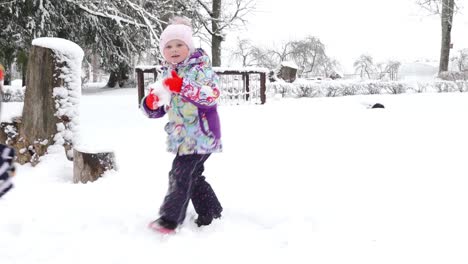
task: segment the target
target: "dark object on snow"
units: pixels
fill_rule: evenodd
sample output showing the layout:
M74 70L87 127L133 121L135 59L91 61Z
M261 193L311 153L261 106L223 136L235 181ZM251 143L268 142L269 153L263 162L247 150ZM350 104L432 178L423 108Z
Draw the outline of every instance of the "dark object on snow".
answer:
M15 157L15 153L14 149L2 144L0 144L0 197L1 197L6 193L13 188L13 184L11 180L15 173L15 167L13 163Z
M339 74L335 72L332 72L329 76L329 78L333 80L342 78L343 77Z
M375 108L385 108L384 105L380 104L381 103L377 103L375 104L371 107L372 109Z

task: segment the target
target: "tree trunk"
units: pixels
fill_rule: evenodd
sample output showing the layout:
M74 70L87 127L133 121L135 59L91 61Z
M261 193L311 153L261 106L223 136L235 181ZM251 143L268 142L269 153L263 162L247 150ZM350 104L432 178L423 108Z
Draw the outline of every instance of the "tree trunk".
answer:
M212 35L212 65L217 67L221 66L221 46L222 38L218 36L214 35L213 37Z
M11 64L8 64L6 65L5 66L4 78L3 83L5 85L11 85Z
M119 69L119 78L118 82L120 87L125 87L125 86L129 80L129 69L128 65L121 65L121 67Z
M21 72L22 84L24 87L26 83L27 64L28 62L28 54L25 50L21 50L19 51L18 51L16 60L18 67L19 71Z
M120 65L119 68L114 71L111 72L108 82L106 86L112 88L114 88L118 83L119 87L124 87L127 83L129 80L129 69L128 65Z
M12 65L14 61L15 57L15 50L11 47L5 47L3 51L4 55L3 62L4 63L3 65L5 69L4 76L4 85L11 85L12 76L11 75Z
M440 73L448 70L449 60L451 41L451 33L453 17L454 9L454 0L442 0L441 23L442 28L441 49L440 55L439 72Z
M213 0L212 5L212 32L214 33L212 36L212 65L215 66L221 66L221 42L223 41L223 37L220 35L219 28L218 20L219 20L221 12L221 0Z
M99 69L98 58L96 54L94 52L91 56L92 74L92 82L98 82L98 73Z
M57 124L62 122L55 114L57 110L54 104L56 104L53 91L55 87L61 87L64 83L64 79L55 77L61 75L60 68L64 65L58 65L54 58L52 50L42 47L32 46L29 60L29 64L27 68L26 88L22 118L22 125L20 129L20 135L26 140L27 144L33 145L34 151L37 155L42 156L46 151L47 147L54 142L53 138L57 133ZM38 142L47 142L39 145Z
M73 147L74 134L77 130L77 106L80 89L79 82L82 56L69 56L67 60L60 60L64 55L59 51L37 46L32 46L28 61L26 83L26 88L22 116L20 121L15 121L16 126L15 133L11 133L10 129L5 132L18 154L18 162L23 163L29 162L33 165L38 164L40 156L46 154L48 147L58 143L64 147L67 158L72 159L72 153L68 151Z
M26 82L26 78L27 68L24 68L22 71L22 86L25 86Z
M112 71L110 74L110 76L106 86L112 88L114 88L116 85L118 81L118 77L116 72Z

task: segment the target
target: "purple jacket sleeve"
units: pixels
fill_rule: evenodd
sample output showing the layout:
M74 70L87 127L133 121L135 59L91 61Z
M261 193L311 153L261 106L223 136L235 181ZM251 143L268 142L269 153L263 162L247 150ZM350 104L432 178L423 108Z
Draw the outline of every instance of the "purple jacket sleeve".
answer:
M145 101L146 97L144 97L141 102L140 105L141 106L140 108L144 114L150 118L158 118L162 117L166 114L165 107L166 106L162 106L154 110L151 109L146 106Z

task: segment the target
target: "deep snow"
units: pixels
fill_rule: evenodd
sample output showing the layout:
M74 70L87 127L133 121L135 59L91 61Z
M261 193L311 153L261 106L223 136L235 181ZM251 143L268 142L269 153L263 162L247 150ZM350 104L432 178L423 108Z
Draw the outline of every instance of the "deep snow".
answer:
M119 168L93 183L72 184L72 165L61 150L44 157L38 167L19 166L15 181L16 187L0 201L0 263L40 264L85 263L254 263L468 263L468 214L466 208L468 197L468 172L466 160L468 153L468 129L464 121L468 115L468 93L353 96L336 98L271 99L264 105L223 105L219 107L225 152L212 155L206 164L206 175L224 206L223 218L207 227L199 228L193 223L194 211L190 206L188 218L177 235L162 238L148 229L147 224L156 217L167 186L167 175L174 155L165 152L165 117L160 120L147 119L138 109L136 89L96 90L81 97L80 108L80 133L83 143L92 150L110 149L115 151ZM2 120L21 111L21 103L4 103ZM386 109L369 109L365 106L375 102L383 103Z

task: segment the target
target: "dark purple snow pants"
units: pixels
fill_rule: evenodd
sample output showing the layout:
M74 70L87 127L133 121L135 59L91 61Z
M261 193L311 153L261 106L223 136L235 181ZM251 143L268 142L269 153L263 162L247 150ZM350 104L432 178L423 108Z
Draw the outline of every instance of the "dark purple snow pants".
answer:
M209 158L210 154L203 154L181 155L177 154L173 162L172 169L169 174L169 187L163 203L160 209L160 215L164 220L179 224L184 221L189 201L191 198L196 213L201 216L210 216L214 218L218 218L223 210L213 190L202 174L204 170L204 162Z

